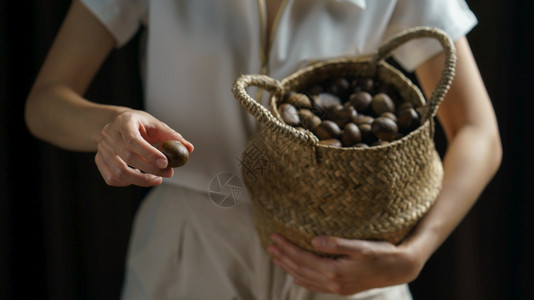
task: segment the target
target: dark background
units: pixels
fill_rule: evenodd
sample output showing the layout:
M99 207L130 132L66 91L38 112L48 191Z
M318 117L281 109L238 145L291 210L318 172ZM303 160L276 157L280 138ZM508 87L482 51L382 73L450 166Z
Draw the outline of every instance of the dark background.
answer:
M23 119L25 99L38 70L70 4L68 0L26 1L0 0L0 299L38 298L43 299L117 299L122 285L124 261L132 220L138 205L147 190L135 187L113 188L105 185L95 166L93 153L75 153L61 150L33 138L26 129ZM531 270L534 266L533 210L534 164L531 156L534 151L532 129L534 106L532 96L534 39L533 34L534 2L522 0L467 0L480 23L468 36L498 116L504 150L503 163L498 173L464 221L428 262L419 278L410 285L416 299L533 299ZM90 89L87 96L94 101L110 101L142 109L140 80L137 74L137 38L111 55Z

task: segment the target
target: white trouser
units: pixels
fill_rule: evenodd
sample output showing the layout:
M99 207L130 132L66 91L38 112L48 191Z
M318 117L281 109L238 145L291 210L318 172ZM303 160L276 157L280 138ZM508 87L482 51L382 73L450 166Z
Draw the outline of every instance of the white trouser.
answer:
M316 294L293 284L290 276L272 264L267 254L261 246L253 227L250 200L245 196L237 206L230 208L220 208L211 201L207 191L201 192L168 184L162 184L151 191L140 207L136 217L128 252L125 282L122 295L122 299L184 299L188 300L201 299L234 300L305 300L364 299L412 299L407 285L371 290L348 297L332 295Z

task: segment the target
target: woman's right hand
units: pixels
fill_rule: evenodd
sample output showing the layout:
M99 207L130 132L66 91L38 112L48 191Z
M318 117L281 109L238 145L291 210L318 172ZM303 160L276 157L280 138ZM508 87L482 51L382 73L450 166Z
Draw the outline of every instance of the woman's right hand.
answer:
M166 140L177 140L184 144L191 153L194 149L193 145L187 141L178 133L162 122L145 112L136 110L127 110L117 115L114 120L104 126L101 132L101 138L98 143L95 161L100 172L106 183L111 186L123 186L134 185L147 187L161 184L163 177L171 177L174 169L167 167L168 161L164 154L157 150L153 145Z
M163 177L173 176L173 169L167 167L167 158L152 145L167 140L177 140L183 143L191 153L193 145L185 140L182 136L148 113L119 106L99 104L85 99L83 95L102 64L116 44L114 37L108 30L89 10L86 6L78 1L73 1L65 19L43 64L26 102L25 118L28 128L34 136L65 149L77 151L97 151L95 159L98 169L107 184L113 186L125 186L129 185L152 186L160 184Z

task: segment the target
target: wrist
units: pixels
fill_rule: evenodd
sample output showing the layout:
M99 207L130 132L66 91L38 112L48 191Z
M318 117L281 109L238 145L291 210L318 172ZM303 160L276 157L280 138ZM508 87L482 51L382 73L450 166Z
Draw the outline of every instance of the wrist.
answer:
M441 244L443 239L440 236L439 224L426 224L424 218L406 238L402 243L398 245L405 252L409 259L421 269L422 269L425 263L429 260L432 255Z
M91 139L95 145L99 143L102 138L102 132L104 128L118 118L122 114L129 111L133 111L134 110L128 107L111 105L99 104L93 104L97 110L101 111L101 117L100 121L97 121L97 130L94 131L94 134Z

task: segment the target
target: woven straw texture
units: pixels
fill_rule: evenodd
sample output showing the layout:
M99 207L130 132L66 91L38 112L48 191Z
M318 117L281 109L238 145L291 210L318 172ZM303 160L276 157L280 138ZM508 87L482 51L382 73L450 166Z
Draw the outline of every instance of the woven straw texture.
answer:
M303 69L280 81L261 75L244 75L237 79L233 87L234 96L258 121L258 130L249 142L242 158L242 175L252 199L255 225L263 246L268 247L271 233L279 233L297 245L320 255L326 254L315 251L311 245L311 239L318 235L329 235L356 239L385 240L395 244L399 244L432 205L440 190L443 173L442 164L435 148L433 140L435 114L454 77L455 51L452 43L445 33L435 28L418 27L399 34L384 44L374 56L363 58L344 58L320 62ZM300 90L314 83L340 76L369 76L395 86L402 98L411 102L422 116L422 125L401 139L386 145L363 148L343 148L318 145L318 139L310 132L301 132L283 122L278 112L278 106L289 91ZM427 103L418 88L400 72L384 61L395 48L410 40L424 37L438 39L445 51L446 61L441 79ZM272 92L268 110L247 94L247 86L256 86Z

